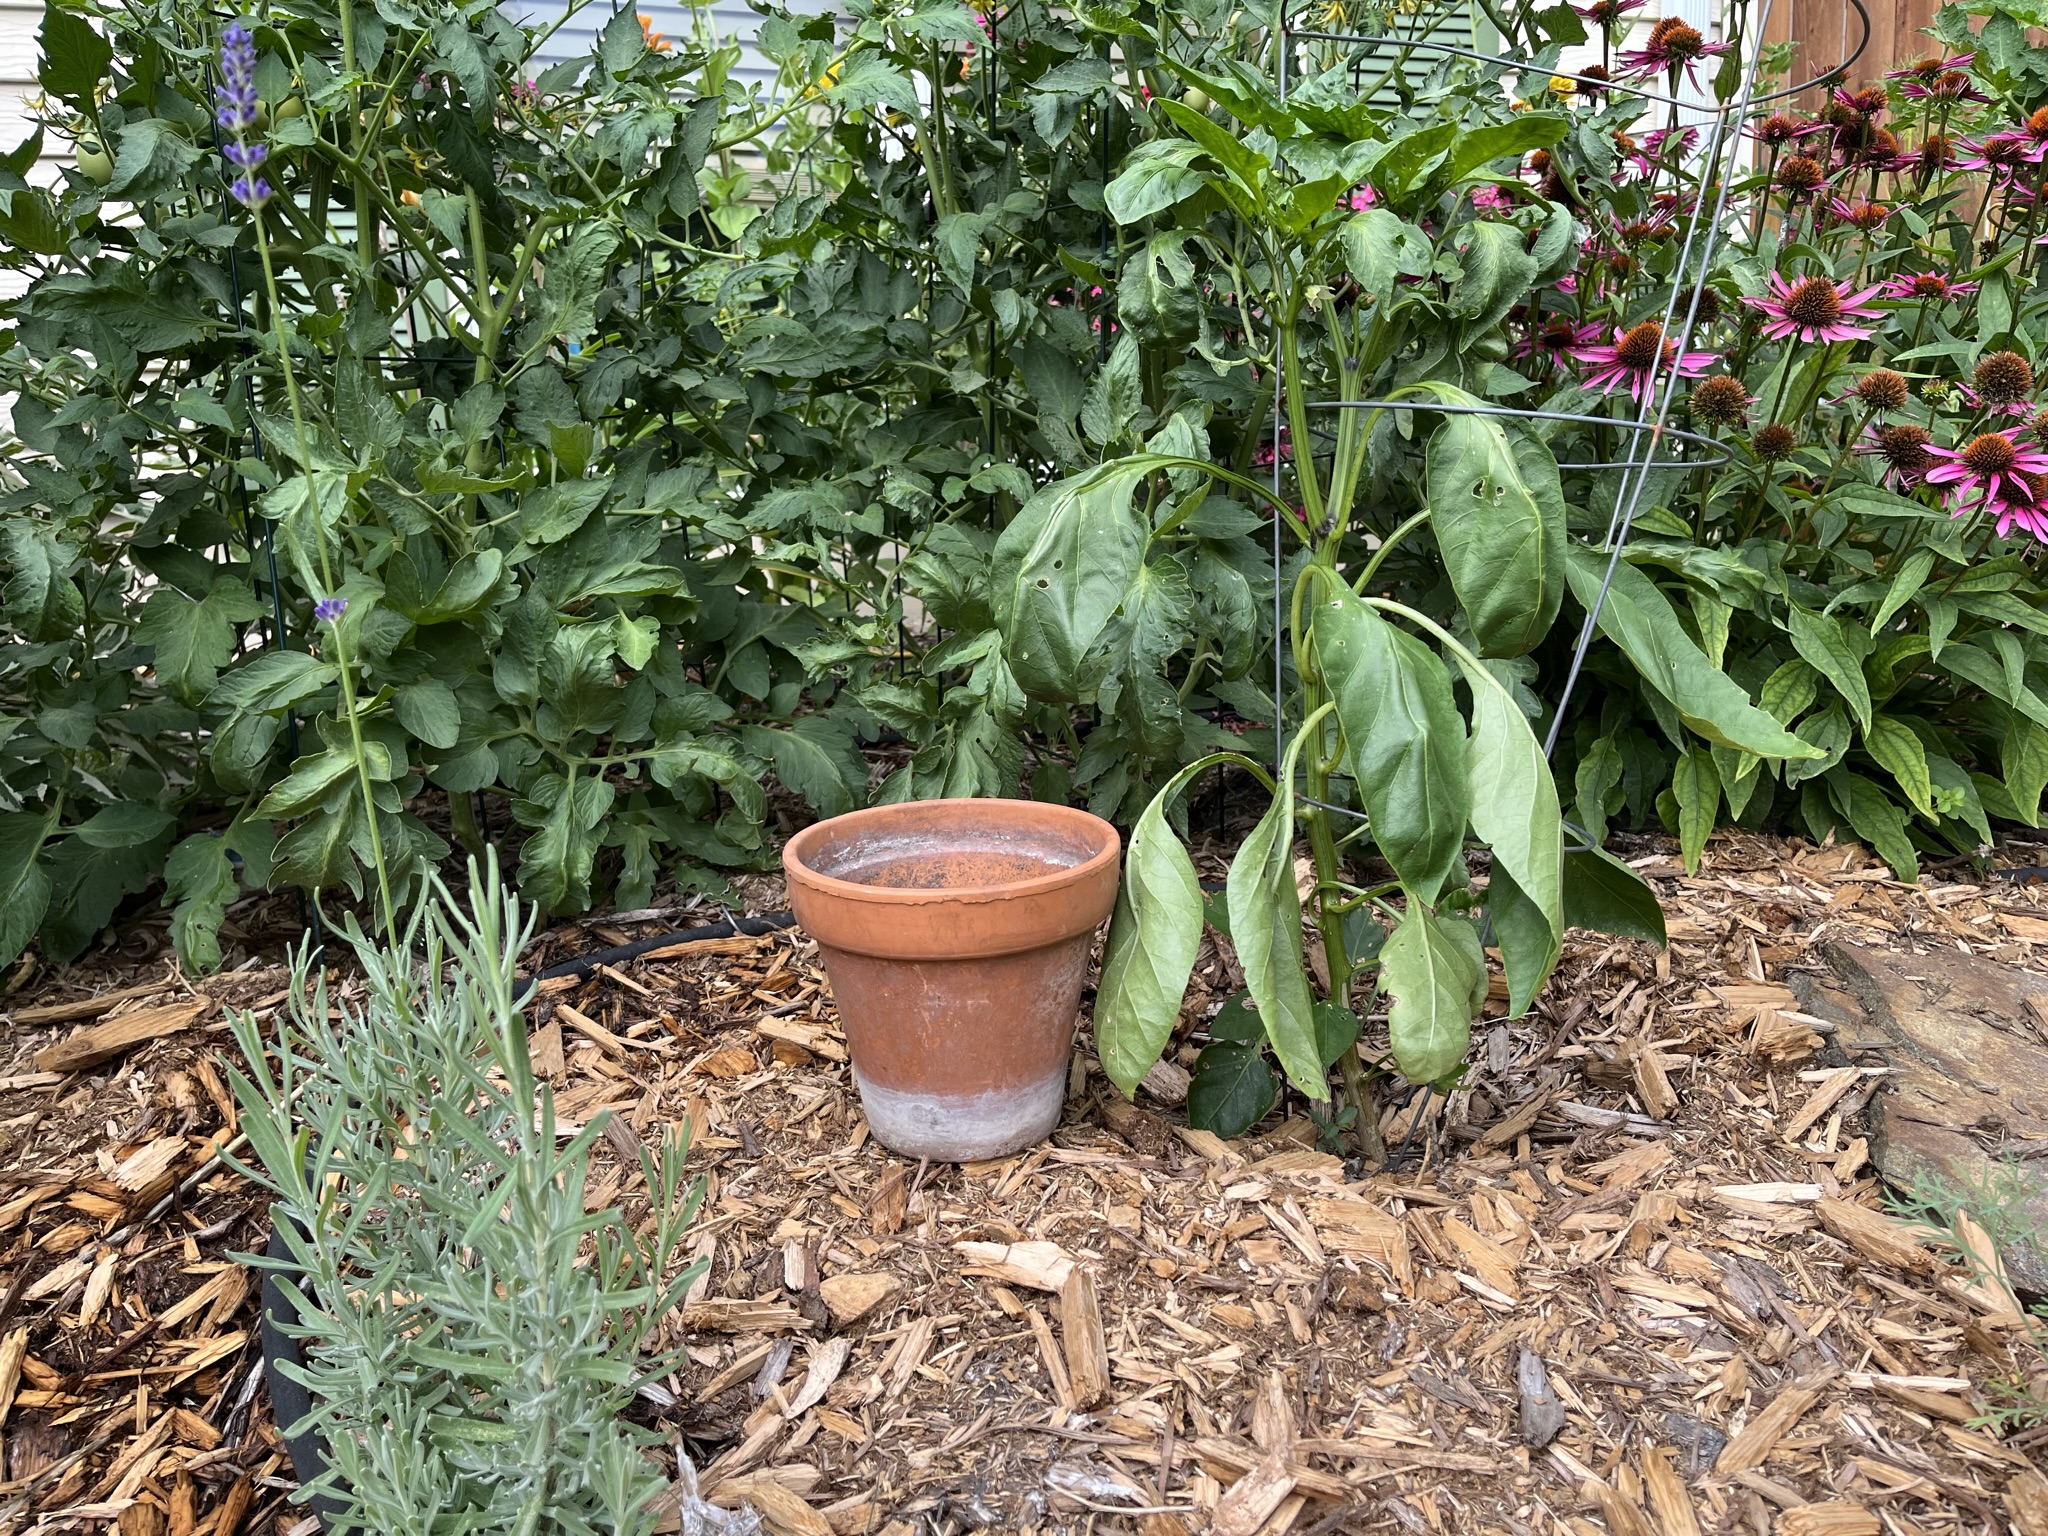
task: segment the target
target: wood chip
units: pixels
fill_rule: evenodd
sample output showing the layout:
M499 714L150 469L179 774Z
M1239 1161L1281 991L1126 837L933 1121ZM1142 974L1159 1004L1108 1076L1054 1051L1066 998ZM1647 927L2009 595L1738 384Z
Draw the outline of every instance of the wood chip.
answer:
M39 1051L32 1060L38 1071L68 1073L82 1071L120 1055L135 1045L183 1032L201 1019L213 1005L203 996L188 1001L139 1010L77 1031L65 1039Z
M1833 1501L1825 1503L1810 1503L1782 1512L1774 1526L1775 1536L1882 1536L1883 1527L1876 1516L1858 1505L1844 1501Z
M0 1338L0 1428L6 1424L17 1391L23 1363L27 1353L28 1329L19 1328Z
M1923 1230L1859 1203L1825 1196L1816 1202L1815 1211L1823 1227L1867 1259L1912 1273L1931 1273L1935 1266L1935 1256L1922 1240Z
M821 1400L843 1371L852 1347L850 1339L842 1337L830 1340L819 1346L811 1358L805 1377L794 1396L789 1399L784 1418L793 1421Z
M1830 1110L1858 1084L1862 1076L1861 1068L1854 1066L1847 1066L1828 1073L1805 1103L1783 1129L1783 1135L1788 1142L1797 1143Z
M1029 1288L1058 1293L1073 1270L1074 1258L1055 1243L1041 1241L1006 1244L968 1241L953 1244L953 1250L966 1260L968 1267L963 1273L999 1279Z
M1076 1264L1059 1292L1061 1335L1074 1404L1081 1411L1092 1409L1108 1397L1111 1389L1110 1368L1100 1304L1091 1270Z
M1778 1443L1820 1398L1837 1373L1829 1371L1800 1378L1781 1392L1768 1406L1754 1416L1737 1435L1726 1444L1715 1462L1715 1471L1724 1476L1761 1466Z
M809 1329L813 1324L792 1306L784 1302L730 1298L709 1298L683 1307L682 1320L686 1328L712 1332L746 1333Z
M832 1276L820 1281L819 1291L835 1324L846 1326L870 1314L901 1292L906 1284L901 1277L893 1274L855 1272Z
M1702 1536L1697 1514L1684 1482L1673 1465L1674 1452L1667 1448L1652 1447L1645 1450L1640 1465L1645 1496L1660 1536Z
M2036 1469L2018 1471L2008 1482L2003 1501L2017 1536L2048 1536L2048 1478Z
M12 1011L7 1016L8 1022L20 1029L33 1029L99 1018L121 1003L163 994L178 989L175 982L161 981L65 1002L35 1006Z
M1476 1272L1479 1279L1490 1288L1513 1301L1520 1300L1521 1290L1516 1275L1517 1266L1514 1259L1501 1246L1482 1236L1456 1217L1446 1215L1441 1222L1442 1229L1460 1255Z
M1296 1482L1285 1455L1275 1452L1257 1461L1219 1500L1210 1528L1212 1536L1255 1536L1293 1490Z
M834 1528L824 1515L810 1506L803 1498L768 1473L723 1480L715 1491L715 1502L732 1507L747 1504L757 1511L773 1536L834 1536Z

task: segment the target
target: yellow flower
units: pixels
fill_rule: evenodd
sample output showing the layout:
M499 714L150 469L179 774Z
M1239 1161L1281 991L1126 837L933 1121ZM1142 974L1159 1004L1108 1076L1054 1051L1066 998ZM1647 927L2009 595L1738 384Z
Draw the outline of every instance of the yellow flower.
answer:
M1550 91L1556 96L1568 98L1575 94L1576 88L1576 81L1568 77L1560 75L1553 75L1548 82Z

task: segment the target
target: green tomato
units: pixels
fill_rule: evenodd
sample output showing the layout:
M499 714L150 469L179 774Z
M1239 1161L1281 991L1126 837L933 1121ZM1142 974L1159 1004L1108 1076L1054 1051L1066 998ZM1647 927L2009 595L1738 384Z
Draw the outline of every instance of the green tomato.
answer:
M1192 87L1185 92L1182 99L1185 105L1196 112L1207 113L1212 101L1205 91L1197 87Z
M79 171L96 185L102 187L109 185L114 178L115 168L113 159L96 139L79 139L75 145L75 162Z
M297 97L289 97L276 110L274 115L277 120L281 121L303 116L306 110L304 101Z

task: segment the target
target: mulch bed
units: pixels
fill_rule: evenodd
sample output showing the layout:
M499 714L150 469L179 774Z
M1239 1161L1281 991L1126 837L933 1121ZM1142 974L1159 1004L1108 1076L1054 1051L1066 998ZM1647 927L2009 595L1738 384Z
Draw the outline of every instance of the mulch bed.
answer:
M544 989L529 1012L535 1052L569 1121L611 1112L590 1197L645 1211L633 1145L687 1115L708 1193L693 1249L710 1264L665 1341L687 1345L689 1366L648 1389L648 1409L720 1504L752 1503L775 1533L1139 1532L1146 1536L1346 1531L1831 1536L2048 1532L2047 1434L1971 1427L1993 1384L2042 1374L2001 1294L1882 1209L1864 1109L1884 1076L1790 990L1835 941L1969 953L2048 970L2048 888L1956 870L1903 886L1856 850L1731 836L1693 880L1657 851L1638 861L1668 903L1671 949L1578 935L1532 1016L1484 1025L1466 1086L1388 1107L1393 1170L1372 1174L1316 1147L1313 1123L1286 1109L1236 1144L1191 1130L1171 1102L1123 1103L1082 1051L1061 1130L1025 1156L961 1168L905 1164L868 1139L814 946L798 933L708 941ZM219 1007L277 1008L287 973L260 964L190 985L159 963L45 977L0 1035L0 1529L113 1523L126 1536L309 1531L262 1389L252 1276L229 1256L262 1245L263 1204L253 1186L206 1160L235 1136ZM1211 936L1184 1019L1191 1033L1240 978ZM650 930L557 930L549 957Z

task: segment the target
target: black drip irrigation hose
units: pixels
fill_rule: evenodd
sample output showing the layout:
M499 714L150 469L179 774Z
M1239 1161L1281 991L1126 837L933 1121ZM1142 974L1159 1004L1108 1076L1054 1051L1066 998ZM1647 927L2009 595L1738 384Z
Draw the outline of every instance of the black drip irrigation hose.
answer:
M541 982L566 978L587 979L601 966L618 966L653 953L703 941L739 936L763 936L794 927L795 919L789 910L757 915L728 918L712 924L661 934L606 949L585 953L546 968L516 983L514 997L522 1003Z

